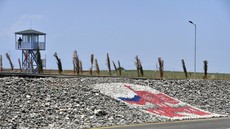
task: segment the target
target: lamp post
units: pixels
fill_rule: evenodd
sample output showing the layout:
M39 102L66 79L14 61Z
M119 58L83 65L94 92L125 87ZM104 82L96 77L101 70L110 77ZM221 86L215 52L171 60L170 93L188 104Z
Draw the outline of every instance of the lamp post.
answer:
M191 21L188 22L192 24L195 26L195 41L194 54L194 79L196 79L196 24L195 24Z

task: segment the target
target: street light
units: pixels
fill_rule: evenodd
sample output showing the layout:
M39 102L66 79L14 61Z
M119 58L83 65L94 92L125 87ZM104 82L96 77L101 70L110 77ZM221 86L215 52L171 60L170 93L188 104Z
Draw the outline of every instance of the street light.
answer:
M195 26L195 42L194 55L194 79L196 79L196 24L195 24L191 21L188 22L192 24Z

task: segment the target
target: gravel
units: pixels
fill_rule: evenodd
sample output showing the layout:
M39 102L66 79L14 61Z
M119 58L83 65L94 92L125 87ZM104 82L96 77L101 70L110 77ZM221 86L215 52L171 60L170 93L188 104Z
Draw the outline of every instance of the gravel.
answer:
M53 128L58 129L62 128L69 129L73 128L78 129L125 124L170 121L169 119L162 118L146 113L134 108L129 107L125 104L112 98L102 94L98 90L90 88L93 84L104 83L126 83L146 85L165 93L180 100L202 109L215 113L229 115L230 111L230 81L188 80L138 80L123 78L99 78L95 77L67 78L30 78L8 77L0 78L0 128L20 129L35 128Z
M134 80L133 84L140 84L144 85L149 86L168 95L172 97L174 97L182 101L190 104L194 106L210 112L219 114L230 115L230 81L216 80L148 80L142 81L138 80Z

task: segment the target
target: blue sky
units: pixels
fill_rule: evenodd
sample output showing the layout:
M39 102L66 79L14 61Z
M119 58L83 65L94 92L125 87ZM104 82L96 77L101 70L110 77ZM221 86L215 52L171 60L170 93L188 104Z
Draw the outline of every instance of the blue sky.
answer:
M25 30L31 28L42 32L47 33L47 40L46 51L42 52L42 57L47 59L47 69L57 69L56 61L53 55L56 51L62 61L63 69L72 69L72 57L74 50L77 50L80 58L82 60L84 69L89 69L90 65L90 55L93 54L98 60L101 69L107 69L106 64L106 53L109 53L110 59L116 62L120 60L122 66L126 69L135 69L134 59L137 54L141 60L144 69L155 70L158 57L161 57L165 63L165 70L182 71L181 59L185 60L188 71L194 71L194 26L187 21L192 20L197 26L197 72L203 72L203 61L208 60L209 72L222 73L230 73L230 62L229 58L230 52L230 1L226 0L80 0L0 0L0 15L1 19L0 24L0 54L3 55L3 67L9 68L9 64L4 53L9 52L16 68L18 66L18 58L21 58L21 52L15 49L15 41L14 32Z

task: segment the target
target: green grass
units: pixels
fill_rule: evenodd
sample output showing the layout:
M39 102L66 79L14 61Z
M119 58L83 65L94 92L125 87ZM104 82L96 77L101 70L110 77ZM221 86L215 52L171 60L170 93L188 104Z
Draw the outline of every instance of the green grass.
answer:
M124 70L123 72L122 70L122 75L121 77L138 78L147 78L160 79L160 73L159 71L151 70L144 70L144 77L138 77L137 72L136 70ZM164 71L164 79L186 79L185 76L184 72L180 71ZM230 74L216 73L208 73L207 79L210 80L230 80ZM109 76L109 74L108 70L101 70L100 72L100 76ZM196 73L196 78L199 79L203 79L204 75L204 73ZM73 73L73 71L71 70L64 70L63 73L64 74L72 75ZM191 72L189 72L188 75L188 79L194 79L194 74ZM82 75L90 75L89 72L90 71L84 71ZM112 74L112 76L117 76L116 72L113 69ZM93 71L93 76L97 76L97 75L96 71Z
M120 77L137 78L145 78L160 79L160 75L159 71L151 70L144 70L144 77L138 77L137 72L136 70L125 70L123 71L122 72L122 76ZM179 71L164 71L164 79L186 79L184 73L185 72ZM230 74L216 73L208 73L207 79L210 80L230 80ZM45 71L44 69L44 74L59 74L58 71L59 70L51 69L46 69ZM62 75L74 75L74 71L72 70L63 70ZM109 76L109 74L108 70L101 70L100 72L100 76ZM196 78L199 79L203 79L204 73L196 73ZM6 69L2 71L5 72L18 72L19 74L20 70L18 69L16 69L12 71L10 69ZM194 74L192 72L188 72L188 79L192 79L194 78ZM83 71L82 75L81 73L80 75L90 76L90 72L88 71ZM111 71L112 75L113 76L117 76L116 72L113 70ZM97 74L95 70L94 70L92 75L95 76L97 76Z
M186 79L184 72L178 71L164 71L164 79ZM230 80L230 74L213 73L208 73L207 79L216 80L214 79L221 80ZM160 73L159 71L149 70L144 70L144 77L147 78L151 78L160 79ZM132 77L137 77L137 73L136 70L127 70L123 72L123 76ZM196 78L199 79L203 79L204 75L204 73L196 73ZM188 79L194 79L194 74L189 72L188 75Z

